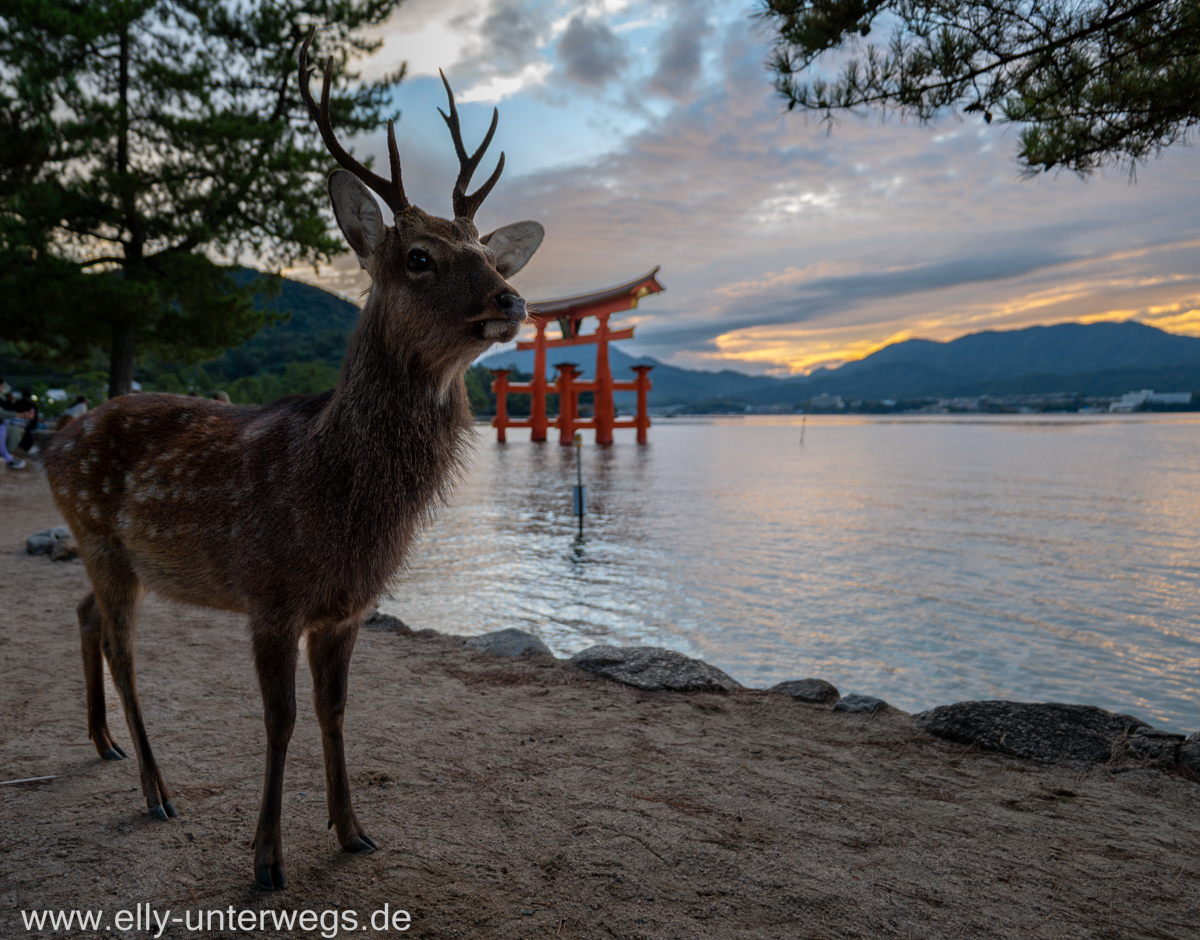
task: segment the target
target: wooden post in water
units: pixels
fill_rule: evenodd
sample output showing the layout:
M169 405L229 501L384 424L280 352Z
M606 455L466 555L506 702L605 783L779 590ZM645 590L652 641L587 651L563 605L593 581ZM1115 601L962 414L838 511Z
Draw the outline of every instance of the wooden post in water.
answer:
M576 432L572 438L576 453L577 473L577 484L574 488L573 497L573 505L574 513L578 518L578 533L581 538L583 534L583 518L586 512L586 493L582 480L581 455L582 449L582 433Z

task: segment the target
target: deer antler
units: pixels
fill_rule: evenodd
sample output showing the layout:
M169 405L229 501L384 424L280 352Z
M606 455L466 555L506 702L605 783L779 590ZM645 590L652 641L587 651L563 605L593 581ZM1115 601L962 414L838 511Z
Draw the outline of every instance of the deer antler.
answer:
M494 109L490 127L482 143L473 155L468 158L463 141L460 124L451 88L443 72L439 71L449 99L449 115L439 109L450 130L460 164L460 172L453 191L453 205L456 218L472 220L476 211L499 179L504 166L505 158L502 151L496 168L490 178L472 195L466 195L466 187L492 139L498 123L498 110Z
M329 152L342 167L352 173L383 199L395 215L410 206L403 189L399 156L392 119L388 121L388 147L392 181L385 180L356 161L338 142L332 127L329 111L329 100L333 69L333 58L329 58L325 71L321 99L319 109L309 89L309 77L314 70L308 66L308 50L317 30L313 27L301 48L299 55L300 92L319 130Z

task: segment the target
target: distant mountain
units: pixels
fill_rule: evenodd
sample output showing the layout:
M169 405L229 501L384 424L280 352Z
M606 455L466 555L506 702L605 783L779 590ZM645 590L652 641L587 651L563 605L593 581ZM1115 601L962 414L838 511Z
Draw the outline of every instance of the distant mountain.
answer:
M924 340L911 340L890 345L863 359L836 369L840 377L863 374L891 364L917 365L978 382L1008 379L1021 375L1043 374L1064 375L1119 369L1153 369L1200 360L1200 338L1170 334L1132 320L1120 323L1066 324L1033 327L1010 331L984 331L943 343Z
M688 403L711 398L727 398L746 401L777 380L726 370L716 373L683 369L662 363L650 357L633 358L615 345L609 345L610 370L617 381L633 380L634 374L630 368L635 365L653 366L650 376L653 387L649 397L650 404L657 406ZM594 377L596 346L588 346L547 350L546 380L553 381L555 374L554 364L572 362L581 368L584 379ZM508 368L531 375L533 371L533 351L512 350L492 354L479 361L490 369ZM622 398L617 401L632 400L633 392Z
M1147 387L1165 391L1200 390L1200 338L1181 336L1131 321L1123 323L1066 324L970 334L950 342L911 340L888 346L861 360L793 379L751 376L727 370L717 373L679 369L648 358L635 359L610 346L610 360L615 378L623 378L630 364L654 365L650 403L658 407L704 400L735 400L756 405L801 404L820 392L867 400L1073 392L1086 396L1119 396L1124 392ZM594 347L549 350L548 366L565 360L581 363L589 377L594 368ZM531 372L533 352L494 353L482 362L493 369L508 366Z
M1200 387L1200 338L1176 335L1129 320L1123 323L1065 324L971 334L946 343L915 339L890 345L865 358L832 370L819 370L807 377L782 381L779 387L765 387L756 403L786 402L821 392L865 399L969 396L1061 392L1100 396L1115 395L1141 387L1187 391Z

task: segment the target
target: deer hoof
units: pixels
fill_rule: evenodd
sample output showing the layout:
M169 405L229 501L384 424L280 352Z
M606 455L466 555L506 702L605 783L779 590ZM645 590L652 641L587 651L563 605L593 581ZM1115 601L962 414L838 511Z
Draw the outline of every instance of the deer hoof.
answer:
M178 814L171 801L168 800L162 804L167 816L173 818L177 817Z
M157 804L149 809L149 813L155 818L161 821L166 821L168 818L168 814L162 805Z
M276 864L257 869L255 878L257 886L264 891L279 890L287 888L287 880L281 865Z
M125 752L116 745L112 745L101 755L103 760L113 761L125 759L127 756Z
M345 851L356 854L369 854L377 850L378 846L370 837L364 834L355 838L349 843L344 846Z

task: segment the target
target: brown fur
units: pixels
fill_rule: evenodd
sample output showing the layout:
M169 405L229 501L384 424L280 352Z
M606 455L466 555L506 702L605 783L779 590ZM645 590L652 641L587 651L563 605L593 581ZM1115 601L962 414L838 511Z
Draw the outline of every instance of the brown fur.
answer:
M335 389L320 395L289 398L264 407L240 407L170 394L115 398L66 426L46 448L45 462L54 498L74 534L94 589L78 607L91 739L103 758L123 757L106 724L101 658L108 660L137 755L147 807L160 819L176 813L149 744L136 691L133 642L140 602L147 589L184 603L246 613L263 700L267 739L267 772L255 843L255 876L263 888L284 887L280 825L283 767L295 715L294 673L300 636L305 636L325 754L329 817L344 848L355 852L375 849L352 810L342 740L348 666L359 623L402 564L430 510L446 492L464 458L470 423L463 372L496 338L515 336L525 304L497 271L497 262L469 220L440 220L409 206L363 260L374 282ZM428 254L433 270L414 273L405 264L414 245Z

